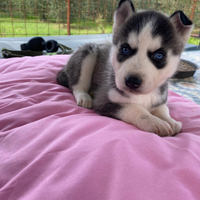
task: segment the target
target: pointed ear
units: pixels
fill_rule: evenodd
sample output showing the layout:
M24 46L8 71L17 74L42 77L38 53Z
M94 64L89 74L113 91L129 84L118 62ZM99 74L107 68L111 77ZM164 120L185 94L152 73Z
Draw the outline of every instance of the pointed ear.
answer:
M135 10L133 5L131 1L129 0L121 0L118 5L118 7L115 12L114 15L114 20L113 31L114 31L126 21L134 14Z
M192 33L193 25L193 24L191 20L189 20L187 16L181 11L177 11L171 15L170 18L171 21L175 27L177 31L180 35L181 36L184 43L185 44L187 43L190 37L191 31Z

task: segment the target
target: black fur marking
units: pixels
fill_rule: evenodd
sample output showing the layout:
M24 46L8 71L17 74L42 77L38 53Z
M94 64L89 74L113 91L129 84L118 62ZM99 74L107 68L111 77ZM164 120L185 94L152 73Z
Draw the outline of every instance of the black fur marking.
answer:
M134 13L135 11L135 9L131 1L129 0L120 0L119 4L118 5L117 9L119 9L122 4L127 1L129 2Z
M164 95L168 90L168 83L167 82L165 83L161 86L160 85L159 91L161 95Z
M159 49L153 52L148 51L148 52L147 54L150 60L154 65L157 69L161 69L165 67L166 63L166 53L164 49L162 48ZM159 60L155 58L155 55L158 53L162 53L163 57L163 58Z
M121 94L122 96L127 97L129 96L125 93L125 92L121 90L116 87L117 88L115 88L117 92Z
M129 45L128 43L123 43L125 44L122 44L119 50L119 52L117 56L117 60L120 62L123 62L129 58L133 56L137 53L137 49L132 49ZM129 49L129 53L128 54L124 54L123 52L123 48L125 48Z
M95 108L95 111L101 115L110 117L115 118L117 118L113 115L118 112L119 109L121 109L121 106L119 104L111 102L108 102L104 104L105 105L100 106L97 108Z
M163 99L159 99L161 100L159 101L155 104L152 105L152 108L155 108L166 103L167 101L167 99L165 98L161 98Z
M63 69L60 71L59 72L57 76L57 82L61 85L67 87L69 87L68 80L67 76Z
M129 97L125 92L117 88L115 81L115 74L113 70L112 69L112 73L110 75L110 88L113 88L119 93L123 96L125 97Z
M149 118L149 116L148 115L144 115L140 117L142 120L148 120Z
M83 50L82 52L82 56L83 58L88 56L90 54L89 50L85 49L87 50ZM91 49L91 47L88 48Z
M168 83L167 82L165 83L161 86L160 87L158 90L158 92L160 96L160 97L159 101L155 104L152 105L152 108L154 108L166 103L167 102L168 92Z

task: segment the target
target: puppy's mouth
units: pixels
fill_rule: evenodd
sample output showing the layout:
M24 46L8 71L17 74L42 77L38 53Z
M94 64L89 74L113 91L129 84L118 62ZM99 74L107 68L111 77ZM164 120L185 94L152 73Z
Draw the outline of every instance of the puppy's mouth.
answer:
M123 93L132 94L138 95L142 94L146 94L145 93L142 88L142 87L135 89L137 88L133 89L132 89L124 85L123 87L118 87L117 85L117 88L118 92L122 93L123 95Z
M143 92L142 88L132 89L125 87L124 90L125 91L128 93L135 94L136 95L145 94L145 92Z
M130 94L138 95L142 95L150 93L152 90L146 90L143 86L142 84L140 87L134 88L127 87L126 85L121 86L123 87L119 87L117 86L118 91L121 93L126 93L132 95Z

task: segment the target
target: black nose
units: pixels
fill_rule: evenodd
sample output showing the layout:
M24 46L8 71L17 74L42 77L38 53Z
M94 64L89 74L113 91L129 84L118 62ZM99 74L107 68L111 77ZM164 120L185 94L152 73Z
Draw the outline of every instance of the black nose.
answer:
M134 76L136 77L126 77L125 82L127 87L129 87L131 89L135 89L139 88L142 82L142 80L138 77Z

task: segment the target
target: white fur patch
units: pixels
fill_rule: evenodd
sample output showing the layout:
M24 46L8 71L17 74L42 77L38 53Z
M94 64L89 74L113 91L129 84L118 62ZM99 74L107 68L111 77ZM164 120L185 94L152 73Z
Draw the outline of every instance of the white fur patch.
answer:
M88 55L85 59L84 59L81 67L81 71L78 83L77 84L73 86L73 90L81 90L85 92L89 92L88 91L90 87L92 75L94 68L96 62L97 56L93 54Z
M88 93L91 83L92 75L94 68L94 67L96 63L97 55L91 54L84 59L81 68L81 72L78 83L72 87L73 91L73 94L76 100L77 104L78 105L87 108L91 108L92 106L92 99L90 95Z
M128 43L132 49L139 47L138 46L138 37L136 33L135 32L131 32L128 37Z
M119 92L114 89L110 89L108 93L109 100L115 103L130 104L137 104L145 108L150 111L151 107L157 103L159 96L157 91L152 92L148 94L134 94L128 93L129 97L124 96L119 93Z
M143 50L147 50L147 49L153 52L161 47L161 41L162 41L160 36L159 36L152 38L151 31L152 31L153 23L154 22L149 22L141 31L138 36L135 32L131 32L128 37L128 43L131 47L132 48L138 48L139 51L146 52Z

